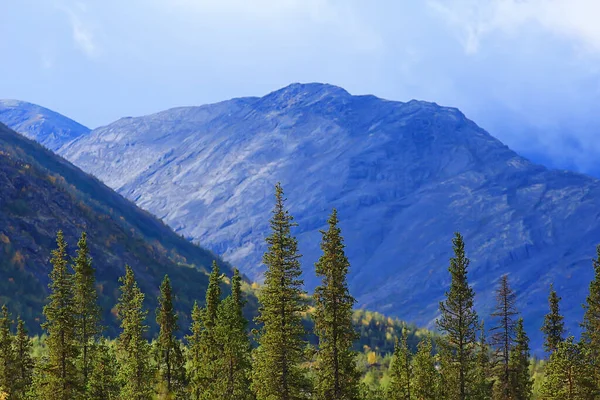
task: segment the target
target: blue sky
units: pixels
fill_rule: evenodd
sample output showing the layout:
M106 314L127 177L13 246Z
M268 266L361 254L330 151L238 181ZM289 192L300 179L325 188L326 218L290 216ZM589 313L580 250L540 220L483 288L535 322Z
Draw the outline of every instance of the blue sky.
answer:
M180 105L198 105L246 95L262 95L293 82L326 82L341 86L354 94L370 94L403 102L415 98L458 107L470 118L517 151L551 165L600 173L600 62L600 1L594 0L246 0L87 0L5 0L0 7L0 55L0 97L26 100L51 108L93 128L124 116L141 115Z

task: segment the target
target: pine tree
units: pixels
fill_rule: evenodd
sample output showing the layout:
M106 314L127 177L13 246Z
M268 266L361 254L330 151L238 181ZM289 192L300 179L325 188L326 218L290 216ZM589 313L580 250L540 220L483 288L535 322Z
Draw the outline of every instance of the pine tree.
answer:
M202 335L204 328L202 318L202 311L195 301L192 311L191 318L191 324L190 328L191 334L185 337L188 343L187 362L188 360L188 379L189 383L188 390L192 400L200 400L203 392L203 384L202 375L204 355L202 347Z
M159 334L156 342L158 358L157 363L161 379L165 383L167 392L171 393L175 392L175 388L180 390L185 382L182 382L183 360L181 356L180 344L175 335L179 329L177 320L178 318L173 305L173 300L172 289L169 278L166 274L160 287L160 295L158 299L159 306L156 312L156 321L159 327Z
M43 311L47 321L41 326L49 333L46 342L48 350L48 360L47 367L42 376L44 383L41 387L41 397L48 400L57 399L69 399L77 397L81 391L81 385L76 365L76 361L79 354L76 338L75 307L73 295L73 276L68 272L67 251L67 245L61 230L57 234L57 249L52 251L51 263L53 267L50 276L48 303Z
M411 362L412 356L407 344L407 336L406 329L403 330L400 342L396 338L394 353L389 370L390 382L388 388L388 399L393 400L411 400L412 360Z
M575 343L572 336L565 340L558 342L557 346L551 354L545 370L545 379L542 385L541 392L543 399L564 400L588 400L597 399L599 394L595 389L590 368L585 362L587 358L586 348L579 343Z
M491 375L491 365L488 344L487 346L485 326L482 320L480 325L479 334L479 340L477 349L474 385L472 392L472 396L473 400L488 400L492 398L492 389L493 383L490 379Z
M544 323L541 329L545 336L544 347L547 353L553 353L557 348L559 343L563 341L564 333L564 317L560 314L559 305L561 297L559 297L551 284L550 288L549 299L548 299L550 311L544 318Z
M319 340L319 350L317 354L316 383L317 398L324 400L349 400L358 398L360 375L356 367L355 354L352 349L353 341L358 337L352 324L352 308L356 300L350 295L347 284L347 278L349 263L345 255L343 240L338 224L337 211L334 209L328 221L329 227L328 231L321 231L322 237L321 249L323 253L316 265L316 275L322 278L322 284L314 290L315 308L314 317L315 325L314 330Z
M294 400L304 398L308 389L304 369L301 364L304 360L304 348L306 344L302 337L305 333L302 323L302 313L307 309L303 297L305 293L302 288L301 272L296 238L291 235L291 227L295 226L293 218L284 207L283 191L280 184L276 184L276 203L270 223L272 234L266 238L268 249L263 258L263 262L266 266L264 285L259 293L259 314L256 321L262 325L258 339L259 348L255 351L252 386L259 400Z
M152 398L153 390L153 372L150 362L150 345L143 337L148 328L145 322L147 312L143 308L144 295L139 288L136 282L132 268L126 265L126 274L118 280L122 283L120 290L121 294L117 307L117 315L121 323L122 332L117 340L118 347L119 377L123 384L120 394L122 398L130 400L146 400Z
M74 282L74 313L75 317L77 341L80 353L79 368L81 372L83 385L87 386L89 372L91 368L90 361L90 354L101 333L100 320L100 308L97 303L98 297L95 282L95 270L92 266L87 243L87 237L85 232L83 232L78 242L77 256L74 260L73 266L74 272L73 278Z
M436 389L438 374L435 367L435 360L432 354L432 343L431 338L428 336L418 344L418 350L414 358L412 391L413 395L416 400L438 400Z
M585 311L583 319L581 339L587 348L590 356L589 362L594 372L596 384L600 389L600 244L597 248L597 258L593 260L594 278L589 287L589 291L586 302L583 306Z
M498 379L495 387L496 399L503 400L510 400L510 368L509 363L510 355L510 351L514 344L516 323L515 317L518 313L515 305L516 299L516 293L510 288L507 275L503 275L500 280L500 284L496 292L496 304L495 311L490 315L497 320L496 324L492 329L493 334L491 340L492 345L496 348L497 374Z
M86 394L88 400L115 400L119 398L119 393L120 387L118 381L118 365L116 359L116 355L105 339L100 339L100 342L95 345L90 355L90 368Z
M475 361L474 352L476 345L476 332L478 325L478 318L474 308L474 292L468 283L467 274L469 259L465 256L464 241L460 233L456 233L453 242L455 256L450 261L451 286L446 295L446 300L439 303L441 316L437 321L438 328L447 335L445 343L449 346L449 353L452 358L452 365L457 371L458 399L465 400L469 397L468 388L472 386L471 383Z
M511 400L531 400L533 393L533 380L529 369L530 359L529 339L525 331L523 324L523 319L519 318L516 325L516 333L515 344L510 353L510 376Z
M15 387L16 374L15 367L16 358L13 349L13 338L10 330L11 324L10 316L6 305L2 305L2 313L0 317L0 386L7 395L11 396L14 391Z
M23 321L20 317L17 322L17 331L13 342L15 359L14 364L15 380L14 389L11 395L11 399L20 400L25 399L28 392L32 384L32 379L34 364L31 354L32 345Z
M245 302L242 297L240 272L235 268L231 283L231 294L219 306L217 316L216 336L218 341L222 346L222 355L217 360L217 365L220 372L216 391L220 400L251 400L255 397L250 389L251 377L251 349L247 329L248 322L243 315L243 309Z

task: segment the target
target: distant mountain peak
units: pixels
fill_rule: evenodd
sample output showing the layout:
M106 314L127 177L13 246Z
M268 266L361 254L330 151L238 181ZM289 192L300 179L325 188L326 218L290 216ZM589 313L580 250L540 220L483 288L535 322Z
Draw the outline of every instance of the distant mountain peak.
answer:
M263 97L261 100L272 103L279 103L280 108L285 108L298 105L307 106L323 100L340 99L352 97L344 88L333 85L313 82L314 83L293 83L285 87L270 93Z
M38 105L24 101L12 99L0 99L0 121L14 130L54 151L56 151L65 144L77 138L82 135L89 133L90 129L85 126L58 113Z

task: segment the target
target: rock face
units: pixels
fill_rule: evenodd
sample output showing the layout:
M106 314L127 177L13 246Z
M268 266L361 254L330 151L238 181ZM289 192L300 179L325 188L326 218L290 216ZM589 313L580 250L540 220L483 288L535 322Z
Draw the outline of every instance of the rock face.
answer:
M62 115L50 110L34 104L16 100L4 100L0 99L0 121L14 130L56 152L63 145L84 134L89 133L90 129Z
M539 327L547 307L547 287L552 281L563 298L571 329L575 330L592 272L591 261L600 238L600 181L568 171L550 171L521 157L464 116L459 110L421 101L393 102L370 96L352 96L341 88L320 84L294 84L260 98L241 98L205 106L176 108L144 117L122 119L77 138L60 149L62 155L168 223L178 232L220 254L255 279L260 279L274 184L280 180L296 220L306 282L311 289L316 283L312 267L319 255L320 233L332 208L337 207L351 265L350 286L360 305L430 326L437 315L438 302L449 284L447 269L453 231L464 234L471 263L471 280L478 294L477 307L484 316L493 304L493 291L499 277L506 272L520 296L520 305L532 336L539 343Z
M32 332L39 332L39 321L47 292L50 252L56 247L55 240L56 232L62 229L69 244L69 254L74 256L77 240L83 231L87 232L90 250L97 273L98 288L108 334L114 334L117 322L111 312L118 297L118 277L123 275L125 264L131 265L142 290L146 293L147 306L154 310L159 286L165 274L169 274L178 296L177 308L188 313L195 299L201 301L208 282L207 272L213 260L218 260L227 274L231 273L229 266L204 249L198 247L176 234L167 226L97 180L48 150L0 124L0 253L0 291L3 304L7 303L12 314L24 317Z

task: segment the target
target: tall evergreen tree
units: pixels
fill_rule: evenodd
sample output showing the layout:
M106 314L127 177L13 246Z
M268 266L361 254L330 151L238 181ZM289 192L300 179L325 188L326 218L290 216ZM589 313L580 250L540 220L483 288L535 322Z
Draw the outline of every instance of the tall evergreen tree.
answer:
M337 211L334 209L328 221L329 227L328 231L321 231L322 235L321 249L323 253L316 265L316 275L322 279L322 284L315 289L315 295L314 329L319 341L319 350L317 354L316 381L317 398L324 400L343 400L358 399L360 375L356 367L355 354L352 349L353 341L358 337L352 324L352 310L355 300L349 293L347 282L349 263L345 255L343 239L338 224Z
M94 347L92 353L90 353L90 367L89 376L86 393L86 400L115 400L119 398L120 387L118 381L118 366L115 353L105 339L101 339Z
M52 257L50 261L53 267L50 277L48 302L43 311L47 321L41 326L49 333L46 342L48 353L48 360L46 368L41 377L44 382L40 387L42 397L49 400L58 399L71 399L77 397L81 391L81 385L76 365L76 361L79 353L76 338L75 308L73 292L73 276L68 272L67 245L61 230L57 234L57 249L52 251Z
M32 379L34 364L31 354L32 349L32 345L23 321L20 317L17 322L17 331L13 342L15 359L14 363L15 383L13 392L11 394L11 398L17 400L25 399L28 392L32 384Z
M511 400L531 400L533 392L533 380L529 369L530 361L529 339L525 331L522 318L519 318L516 325L516 333L515 344L510 353L510 376Z
M557 346L551 354L545 369L545 378L541 390L542 398L556 400L590 400L597 399L600 394L595 391L591 371L585 360L587 359L586 348L579 343L575 343L572 336L565 340L558 342Z
M431 338L428 336L418 344L418 350L413 360L413 382L411 386L413 395L416 400L438 400L436 389L437 381L437 374L434 357L432 354L432 343Z
M464 241L460 233L456 233L453 242L454 257L451 258L449 270L451 277L451 284L445 301L440 302L440 310L441 316L437 321L437 326L446 336L445 344L449 346L449 353L452 358L452 365L457 371L457 391L459 400L465 400L469 397L468 388L472 386L472 379L475 362L474 350L476 346L476 332L478 325L478 318L474 308L474 291L468 283L467 274L469 259L465 256Z
M473 400L488 400L492 398L492 391L493 381L491 381L491 365L489 348L486 339L486 332L483 320L480 325L479 334L479 340L477 348L475 375L473 384L472 397Z
M202 318L202 310L195 301L191 315L191 323L190 328L191 334L185 337L188 343L187 361L188 365L188 380L189 382L188 391L192 400L201 400L204 386L202 376L204 355L202 347L202 335L204 328Z
M120 392L122 398L130 400L144 400L151 399L153 394L153 372L150 362L150 345L144 337L148 327L145 323L147 312L143 308L144 295L139 288L136 282L132 268L126 265L126 274L118 280L121 282L121 294L117 307L117 316L121 323L122 332L117 340L118 347L119 377L123 385Z
M175 388L180 389L185 384L182 381L182 372L184 368L183 360L180 356L180 343L175 334L179 329L177 320L178 318L173 303L173 297L171 283L166 274L160 287L160 294L158 300L159 305L156 311L156 321L159 327L159 334L156 342L158 359L157 363L162 382L166 385L166 389L168 393L173 393Z
M221 300L221 286L222 276L218 265L213 260L212 270L209 279L209 283L206 294L205 306L202 310L201 316L202 322L202 329L200 337L200 356L201 354L200 368L198 372L200 380L201 393L201 399L219 399L218 395L219 389L218 384L218 380L221 373L218 361L222 357L223 347L219 341L217 335L216 327L218 324L218 311Z
M74 293L74 311L76 327L76 338L80 353L79 366L82 376L83 386L87 386L88 377L91 368L90 361L90 354L101 333L100 318L100 308L98 305L98 297L96 287L95 270L92 266L91 259L87 242L87 237L85 232L83 232L78 242L77 256L73 261L73 265L74 273L73 277L74 283L73 289Z
M251 400L255 397L250 389L251 379L251 349L247 329L248 322L243 315L243 309L245 302L242 297L241 278L239 271L235 268L231 283L231 294L219 306L217 316L216 336L218 341L222 346L222 355L217 359L219 374L217 389L218 398L224 400Z
M583 306L585 311L583 319L581 339L587 348L590 356L589 363L594 372L596 385L600 388L600 244L597 248L597 258L593 260L594 278L590 284L589 291L586 302Z
M302 337L305 333L302 323L302 313L307 309L303 297L305 293L302 288L301 272L296 238L291 234L291 229L294 225L293 218L285 208L283 191L280 184L276 184L276 202L270 224L272 232L267 238L268 249L263 258L263 262L266 266L264 284L258 295L260 304L257 322L262 325L258 339L259 346L255 353L252 386L259 400L294 400L304 398L308 390L304 369L302 365L306 343Z
M16 358L13 349L13 339L10 328L11 328L11 321L7 306L3 304L0 319L0 387L7 395L11 396L14 391L17 374L15 367Z
M498 379L495 387L496 399L503 400L509 400L511 391L510 388L510 351L514 345L516 322L515 317L518 313L515 305L516 301L516 295L508 283L508 275L502 275L496 294L496 306L494 312L490 315L496 319L496 324L492 329L493 334L491 339L492 343L496 350L497 373Z
M544 323L541 329L545 336L544 347L547 353L554 352L557 348L559 343L564 340L564 318L560 313L559 305L561 298L557 294L552 284L551 283L548 301L550 310L544 319Z
M403 329L400 341L396 340L394 354L390 366L390 382L388 388L388 393L387 398L391 400L411 400L412 361L412 355L408 347L406 329Z

